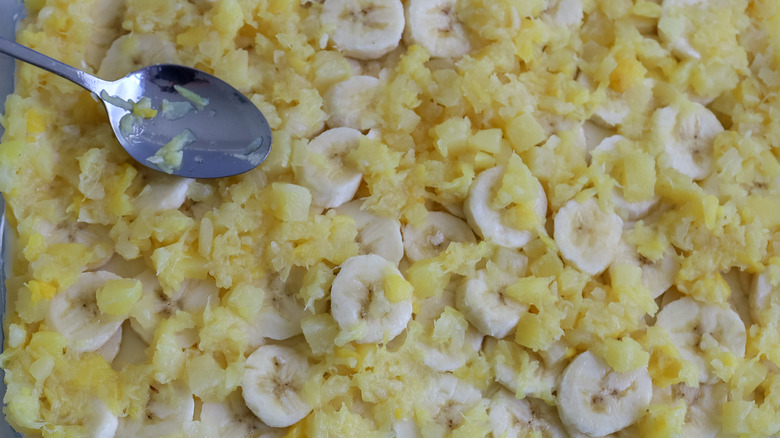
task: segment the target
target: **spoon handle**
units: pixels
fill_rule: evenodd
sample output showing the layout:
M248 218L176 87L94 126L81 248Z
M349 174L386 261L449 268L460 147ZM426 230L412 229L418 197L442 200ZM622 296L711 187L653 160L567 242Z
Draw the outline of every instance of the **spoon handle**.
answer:
M96 77L47 56L24 46L4 38L0 37L0 52L58 75L75 83L94 93L99 94L105 87L108 83Z

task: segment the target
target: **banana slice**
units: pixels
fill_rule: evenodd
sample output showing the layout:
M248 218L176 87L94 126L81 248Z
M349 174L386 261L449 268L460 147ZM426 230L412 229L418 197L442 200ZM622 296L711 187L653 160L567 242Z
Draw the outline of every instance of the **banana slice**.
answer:
M403 245L407 258L413 262L438 255L448 247L451 242L476 242L476 237L467 223L453 215L443 212L434 211L428 213L423 223L418 226L414 226L410 224L405 225L402 230L403 236Z
M302 284L304 273L301 268L291 270L285 281L279 275L275 275L261 285L265 293L263 300L263 304L255 322L252 326L251 330L257 333L257 336L249 336L250 340L257 337L278 340L288 339L302 333L301 319L306 315L305 304L298 293ZM254 346L255 342L250 341L250 345Z
M654 116L654 129L664 147L663 164L695 180L704 179L711 172L714 139L725 130L715 115L708 109L699 103L691 102L686 102L679 105L668 106L658 109Z
M92 254L91 258L86 267L91 270L98 269L107 263L113 255L115 245L109 234L109 230L103 225L80 222L73 222L67 219L57 224L53 224L44 220L39 222L39 231L47 245L63 243L77 243L82 245L88 249Z
M552 395L558 386L558 377L562 371L562 365L549 366L535 353L528 351L511 341L496 339L489 336L484 342L483 352L491 367L496 381L511 391L518 397L531 397L552 400Z
M625 222L641 220L650 214L660 203L660 197L655 195L649 199L643 201L629 202L623 197L623 192L622 187L614 187L612 194L612 199L615 211Z
M624 240L619 243L619 249L615 258L616 263L621 263L628 264L640 267L642 271L641 275L643 282L655 299L661 295L674 284L677 273L680 268L680 259L673 247L669 246L661 257L655 261L650 260L638 253L635 247ZM613 267L610 267L610 273Z
M174 381L166 384L155 382L150 383L145 410L138 419L127 417L120 418L115 438L153 438L173 435L181 432L182 425L193 420L195 405L193 396L185 384L179 381Z
M542 19L555 26L569 29L579 27L583 18L583 6L581 0L552 0L547 3L547 8L542 15Z
M453 58L458 58L468 54L471 50L470 42L463 26L457 17L455 9L456 0L411 0L408 5L407 14L408 27L407 32L407 38L409 44L418 44L426 49L432 57Z
M376 254L398 265L404 254L404 245L402 239L400 222L393 218L377 216L369 211L361 209L364 199L359 199L345 203L335 209L338 214L349 216L354 220L358 231L357 240L359 244L359 254Z
M122 29L121 23L126 7L124 1L120 0L96 0L92 6L90 15L92 19L91 33L89 41L85 51L85 60L89 66L97 70L106 54L107 50L118 36Z
M119 422L118 417L112 413L106 405L100 400L96 398L92 401L92 405L84 421L84 427L89 438L113 438L115 437Z
M102 271L82 273L71 287L58 293L52 298L46 323L69 340L69 348L75 352L95 351L105 344L120 328L125 317L103 314L98 307L96 293L107 281L121 278L111 273Z
M323 109L329 116L325 123L330 127L347 127L361 131L365 131L376 127L379 122L379 116L376 111L376 104L380 82L377 78L365 75L357 75L335 84L330 87L323 97Z
M130 313L130 324L133 330L147 343L151 343L154 337L154 333L160 322L180 311L184 311L196 314L203 311L209 304L214 305L219 304L219 290L213 280L186 280L178 291L170 292L164 291L153 271L148 270L136 277L142 283L143 291L141 299L136 303Z
M458 287L458 283L451 281L440 294L425 298L416 303L415 308L414 320L423 324L431 323L440 317L447 307L455 308L455 291Z
M631 113L631 107L622 95L610 89L606 89L606 99L598 107L594 108L592 116L589 122L596 126L608 131L613 131L618 126L622 124ZM591 92L596 92L596 87L591 79L585 72L581 72L577 75L576 79L583 87Z
M210 437L235 438L269 438L273 436L283 436L285 431L271 428L260 420L247 406L240 392L235 391L220 403L207 402L202 404L200 412L200 421L204 428L205 436Z
M414 318L414 324L419 324L420 335L412 345L418 356L422 358L422 362L432 369L443 372L456 370L464 365L480 351L484 337L481 333L468 323L463 315L455 309L455 295L453 291L445 289L440 295L427 298L420 303L419 309ZM416 332L410 323L409 332ZM446 336L441 332L444 327L446 331Z
M645 217L660 203L660 197L655 195L649 199L643 201L629 202L624 198L622 186L616 185L613 189L611 195L615 211L624 221L635 221ZM626 139L623 135L612 135L602 140L602 142L591 151L592 158L599 161L606 155L612 154L616 152L616 148L618 143Z
M466 330L463 337L463 342L459 345L452 342L446 343L426 342L426 340L420 340L416 346L423 356L423 363L427 366L434 370L442 372L454 371L464 366L471 358L476 356L480 349L485 337L478 331L469 325ZM429 328L432 332L433 327Z
M176 64L180 63L175 44L159 34L140 34L133 33L120 36L114 41L108 49L100 65L97 76L106 80L115 80L148 65L170 63Z
M705 383L715 383L718 379L711 371L710 367L705 358L705 349L712 348L733 353L739 357L744 357L747 338L745 326L737 313L730 309L711 304L700 303L691 298L685 297L665 305L657 315L656 326L663 327L670 334L672 341L678 349L682 357L696 365L699 369L699 381Z
M555 408L540 400L531 398L518 399L506 389L500 389L491 398L489 408L489 416L494 437L513 438L525 437L531 435L539 436L543 438L567 438L568 435L556 412Z
M490 202L494 189L499 185L503 172L503 167L499 166L481 172L474 180L469 190L469 194L464 202L464 212L470 226L484 239L508 248L520 248L530 240L533 234L531 231L518 229L511 225L506 223L502 217L502 212L491 209ZM541 184L537 181L539 194L532 209L543 224L547 209L547 197Z
M326 208L333 208L337 207L353 198L362 180L362 174L357 171L346 166L344 160L348 153L359 146L362 136L359 131L349 128L340 127L331 129L324 132L310 141L305 151L301 164L295 167L294 171L299 184L308 188L311 192L313 205Z
M504 276L497 278L491 278L487 275L485 270L479 270L475 276L464 281L456 292L457 308L465 315L466 319L482 333L497 338L502 338L506 336L514 329L518 322L521 314L527 311L527 307L504 293L506 289L516 278Z
M116 357L119 352L123 331L121 325L118 330L110 337L106 343L96 350L96 354L97 353L106 359L107 362L111 363Z
M143 177L144 187L134 201L134 204L138 212L146 210L156 213L167 210L180 208L186 200L190 186L195 180L190 178L185 178L154 172L156 173Z
M762 314L766 309L770 309L773 303L780 303L780 289L771 285L769 274L765 271L754 276L750 286L749 301L749 309L752 320L764 326L768 326L772 322L772 318Z
M620 373L613 370L602 361L590 352L586 351L575 358L564 371L558 393L558 412L563 423L569 428L596 437L607 435L625 428L634 423L642 416L649 405L652 397L652 382L646 368L642 368L629 372Z
M272 345L260 347L247 358L241 386L243 398L249 409L266 424L273 427L286 427L296 423L305 417L313 409L301 398L301 391L306 381L309 367L307 360L293 349L287 347Z
M465 423L465 414L480 404L486 405L487 401L482 396L482 391L450 374L440 374L429 380L425 389L424 403L422 407L429 413L431 424L427 424L422 428L430 433L425 436L449 436Z
M338 50L348 56L365 60L378 58L390 52L398 46L403 32L405 22L403 4L398 0L324 0L321 16L321 23L328 31L331 39Z
M682 59L697 60L701 58L701 54L695 49L691 43L696 30L685 13L700 13L699 9L705 2L685 0L665 0L661 2L662 8L662 13L657 28L659 36L661 40L673 54Z
M375 343L392 340L405 329L412 315L412 304L410 298L391 303L386 296L385 283L389 276L397 276L403 279L402 275L394 264L377 255L370 254L352 257L343 263L332 284L331 291L331 312L341 329L347 332L362 330L361 334L356 341L360 343Z
M580 204L576 199L572 199L557 212L554 219L554 238L564 259L571 263L580 270L591 275L597 275L604 271L613 261L618 251L622 235L623 220L614 212L604 212L593 197Z
M682 437L716 438L721 429L718 419L722 413L722 407L728 398L728 385L724 383L710 384L701 384L697 387L690 387L681 382L664 388L654 388L652 403L661 403L669 405L681 400L686 404L686 411L682 431Z

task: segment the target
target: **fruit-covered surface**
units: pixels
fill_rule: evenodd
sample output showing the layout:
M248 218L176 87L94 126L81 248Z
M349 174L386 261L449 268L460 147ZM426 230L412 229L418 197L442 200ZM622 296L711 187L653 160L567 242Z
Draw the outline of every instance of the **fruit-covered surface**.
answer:
M12 263L4 330L5 418L25 436L161 437L330 436L517 436L536 431L543 436L771 436L780 430L780 223L778 91L780 84L780 5L777 1L587 0L514 1L394 0L29 0L19 42L111 80L150 62L181 62L216 74L244 92L264 113L275 132L269 160L248 174L219 180L189 180L155 173L133 162L115 142L101 107L77 86L28 65L18 66L16 93L6 101L0 150L0 190L8 201L7 216L19 242L7 252Z

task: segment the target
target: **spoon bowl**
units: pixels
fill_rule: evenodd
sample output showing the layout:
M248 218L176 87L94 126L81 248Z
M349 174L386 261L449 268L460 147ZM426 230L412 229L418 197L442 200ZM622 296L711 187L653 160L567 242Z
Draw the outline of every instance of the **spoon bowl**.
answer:
M216 178L237 175L253 169L263 162L270 152L272 137L268 122L258 108L238 90L216 77L202 71L181 65L163 64L148 66L115 81L105 81L6 39L0 38L0 52L32 64L77 83L103 100L111 126L119 142L136 161L145 166L179 176L195 178ZM158 110L154 116L137 116L132 107L143 99L148 99L152 109ZM177 107L176 111L167 111L169 107Z

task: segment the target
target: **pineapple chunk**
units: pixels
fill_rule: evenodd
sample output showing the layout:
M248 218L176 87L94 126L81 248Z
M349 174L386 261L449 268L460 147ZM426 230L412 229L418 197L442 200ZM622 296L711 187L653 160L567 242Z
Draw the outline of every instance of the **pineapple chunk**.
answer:
M514 151L518 154L530 149L535 146L544 141L547 136L544 129L532 115L527 113L522 113L511 120L507 122L504 132L507 138L511 144Z
M305 221L308 217L312 200L312 196L308 189L302 186L289 183L273 183L271 186L271 206L274 216L280 220L289 222L294 221Z
M104 313L117 316L128 315L133 307L140 299L142 295L142 286L140 281L133 279L114 279L108 281L100 288L96 291L96 296L98 308Z
M618 372L627 372L647 366L650 356L637 341L629 337L625 337L619 340L615 339L608 339L592 347L591 350L600 357L613 369Z
M413 287L409 282L400 275L391 273L391 274L384 277L383 284L383 291L389 302L394 303L412 299L413 294Z

